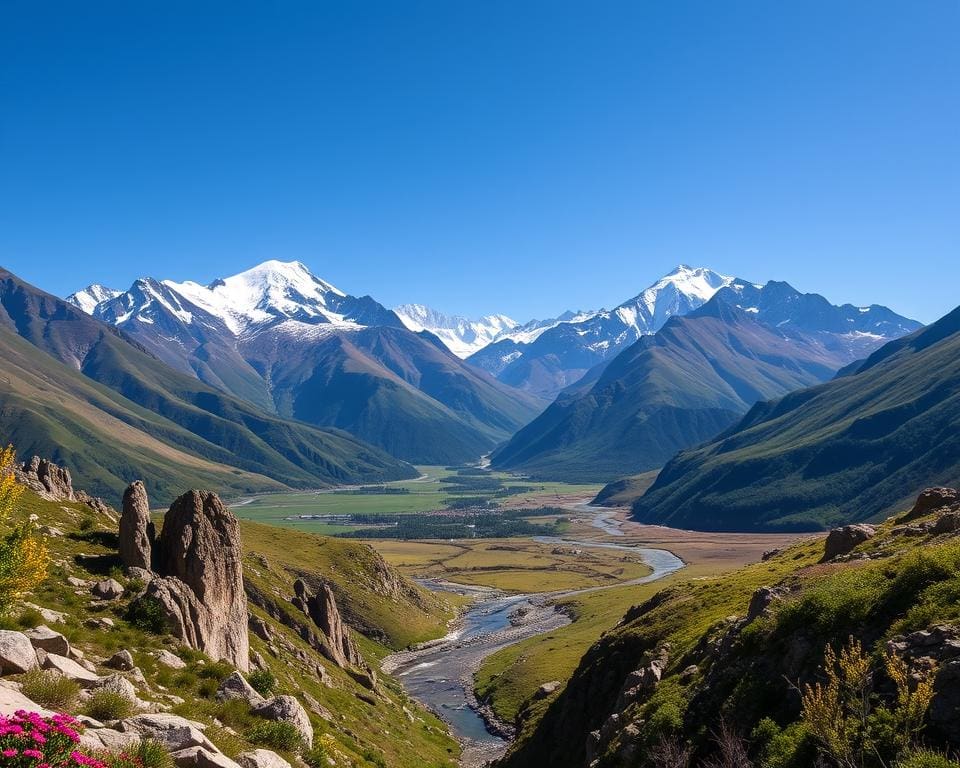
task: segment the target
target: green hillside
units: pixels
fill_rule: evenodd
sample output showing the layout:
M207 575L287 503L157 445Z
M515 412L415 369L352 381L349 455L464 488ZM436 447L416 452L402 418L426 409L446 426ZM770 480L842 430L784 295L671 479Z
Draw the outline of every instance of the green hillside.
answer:
M735 428L703 447L680 453L665 466L651 489L633 505L636 520L704 530L819 529L838 523L876 518L901 506L924 486L957 484L960 476L960 308L925 329L885 345L854 370L830 382L757 405Z

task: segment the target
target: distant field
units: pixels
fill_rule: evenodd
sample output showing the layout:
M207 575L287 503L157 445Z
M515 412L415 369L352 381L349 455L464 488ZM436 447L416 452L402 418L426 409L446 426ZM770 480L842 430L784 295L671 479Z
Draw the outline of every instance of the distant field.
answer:
M540 544L524 539L479 539L436 542L384 540L369 540L383 557L407 576L441 578L464 584L481 585L521 593L576 589L595 586L607 586L647 575L651 570L637 556L621 551Z
M267 494L233 500L230 506L239 518L286 526L315 533L329 535L357 530L360 526L352 522L315 520L291 520L285 519L305 515L354 515L422 513L446 508L448 504L464 497L465 492L452 493L451 484L440 480L456 475L456 471L440 466L419 466L421 478L388 483L384 486L392 490L403 489L408 493L341 493L330 491ZM502 506L530 506L555 504L576 496L584 498L596 493L601 485L570 485L554 482L534 482L518 479L506 473L492 472L484 476L499 481L517 491L505 496L479 490L468 492L469 496L492 500Z

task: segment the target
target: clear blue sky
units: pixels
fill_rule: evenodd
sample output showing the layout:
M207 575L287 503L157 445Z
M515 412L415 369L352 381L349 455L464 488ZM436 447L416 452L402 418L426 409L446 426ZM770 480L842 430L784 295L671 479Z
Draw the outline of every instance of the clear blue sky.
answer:
M369 293L387 305L413 300L468 314L501 311L523 318L618 303L679 262L701 264L754 280L783 279L836 301L879 302L928 322L960 303L960 9L957 0L796 0L747 2L455 0L388 2L276 2L5 0L0 6L0 263L59 295L96 280L124 289L139 274L206 281L270 258L299 259L348 292Z

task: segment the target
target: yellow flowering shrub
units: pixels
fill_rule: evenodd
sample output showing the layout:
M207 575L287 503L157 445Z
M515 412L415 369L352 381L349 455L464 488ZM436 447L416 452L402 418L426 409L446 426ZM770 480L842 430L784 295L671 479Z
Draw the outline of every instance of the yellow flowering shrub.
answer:
M5 611L13 601L35 589L46 578L49 556L45 543L36 533L30 521L16 519L20 499L24 490L14 476L15 453L11 445L0 452L0 611Z

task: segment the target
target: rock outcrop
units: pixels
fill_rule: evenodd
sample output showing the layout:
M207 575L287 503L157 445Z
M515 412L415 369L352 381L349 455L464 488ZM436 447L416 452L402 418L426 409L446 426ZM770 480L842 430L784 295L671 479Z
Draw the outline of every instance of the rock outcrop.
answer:
M851 524L831 530L826 539L823 560L825 562L848 553L857 546L876 535L874 526L866 524Z
M30 640L24 633L8 630L0 630L0 674L15 674L27 672L38 666L38 657Z
M119 522L119 553L124 566L147 569L151 568L152 549L155 537L154 526L150 518L148 497L143 482L138 480L128 486L123 496L122 510Z
M249 644L247 628L247 605L242 572L242 547L237 519L214 493L193 490L178 498L166 514L161 532L154 547L153 558L157 576L147 586L146 596L159 601L170 622L173 634L190 646L204 651L213 658L227 660L244 672L249 670Z
M929 514L935 510L946 508L960 509L960 490L944 487L934 487L926 489L920 493L912 509L898 521L902 523L911 521Z
M322 631L324 638L320 650L328 659L342 668L361 665L363 660L352 639L339 611L334 594L330 586L325 583L321 584L316 594L311 594L306 584L301 578L294 583L295 594L291 602L311 618L315 625Z
M14 471L17 481L27 486L47 500L62 501L72 501L76 500L72 484L72 480L69 470L50 461L37 456L33 456L19 468Z
M308 748L313 746L314 732L307 713L303 707L295 697L288 695L279 695L268 700L263 704L252 709L252 713L267 720L282 722L287 722L294 726Z

